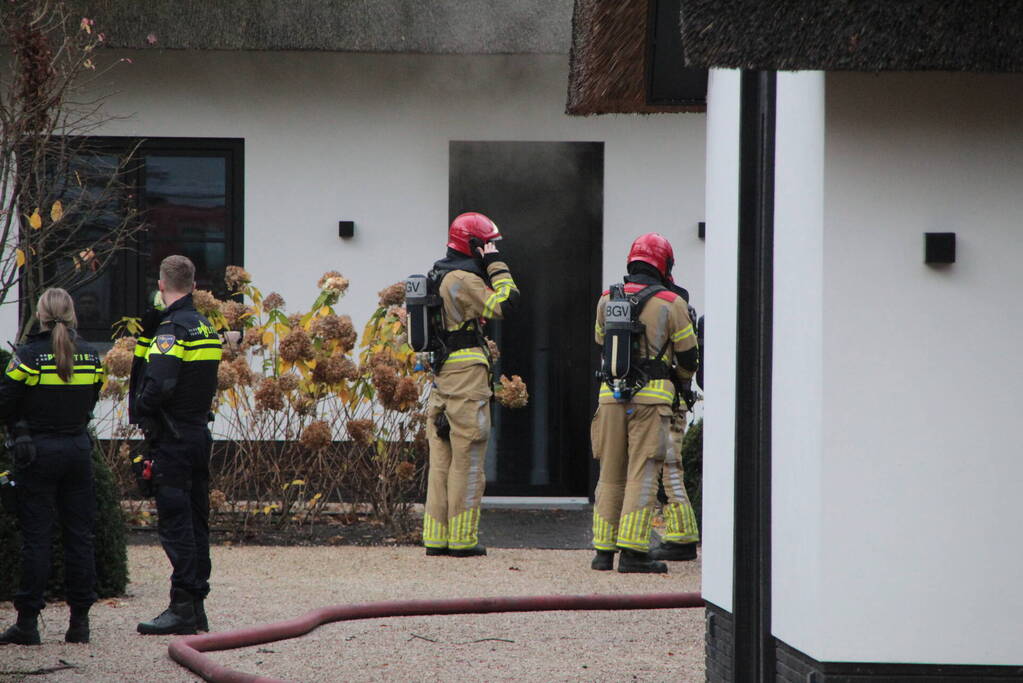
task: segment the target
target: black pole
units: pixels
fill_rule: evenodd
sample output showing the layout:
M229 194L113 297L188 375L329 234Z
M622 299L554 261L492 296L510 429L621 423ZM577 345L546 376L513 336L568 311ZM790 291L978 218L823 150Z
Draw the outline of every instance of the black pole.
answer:
M774 680L774 649L771 631L771 382L772 371L774 188L776 74L772 71L743 71L741 76L740 157L738 240L737 361L735 439L734 573L733 580L734 642L733 668L734 680L740 683L767 683Z

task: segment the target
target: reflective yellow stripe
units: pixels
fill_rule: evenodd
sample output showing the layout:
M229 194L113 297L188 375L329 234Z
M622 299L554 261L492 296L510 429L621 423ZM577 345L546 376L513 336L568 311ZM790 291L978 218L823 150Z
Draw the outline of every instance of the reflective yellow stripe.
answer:
M176 342L186 347L193 347L210 345L211 346L221 346L221 341L217 338L206 338L191 341L185 340L179 340Z
M446 548L448 545L448 530L447 526L441 523L428 514L424 513L423 530L423 541L425 547Z
M478 348L468 348L454 351L450 354L444 364L460 363L479 362L487 364L487 358L483 351Z
M616 530L615 526L600 516L595 509L593 517L593 548L600 550L616 550Z
M448 547L455 549L462 549L475 547L478 543L479 508L471 508L461 513L450 521Z
M667 380L650 380L643 388L634 395L634 397L644 397L660 399L670 403L674 400L675 393L673 385ZM613 397L613 391L607 383L602 383L599 390L598 397Z
M512 290L516 288L515 284L512 278L507 276L491 282L495 288L495 292L489 296L485 303L483 311L483 317L490 318L494 316L497 306L508 299Z
M182 358L183 362L204 361L217 361L221 360L222 354L222 350L218 345L217 347L194 349L189 349L184 351Z
M693 324L689 324L687 327L674 333L671 338L673 342L677 342L687 338L694 334Z
M55 373L43 373L39 379L39 385L50 386L60 385L71 386L84 386L96 384L101 381L100 376L94 373L75 372L69 381L64 381L60 376Z
M648 552L651 532L651 519L652 511L649 507L622 516L621 527L617 541L617 546L644 552Z
M24 364L21 364L6 373L8 377L15 381L24 383L31 386L38 382L40 371L32 368Z
M98 364L88 364L74 365L74 370L99 370L102 368ZM57 365L43 365L39 367L41 371L53 371L57 370Z

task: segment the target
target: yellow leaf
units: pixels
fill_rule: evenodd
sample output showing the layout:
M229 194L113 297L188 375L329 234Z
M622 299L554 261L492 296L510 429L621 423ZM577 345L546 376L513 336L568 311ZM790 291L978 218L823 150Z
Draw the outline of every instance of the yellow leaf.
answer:
M62 202L58 200L54 202L51 208L50 216L52 221L56 222L61 220L63 216L63 209Z
M310 500L310 502L316 501L322 497L322 493L316 493Z
M16 257L17 267L20 268L24 266L26 262L26 257L24 251L19 248L16 251Z
M42 226L42 219L38 208L36 208L34 212L29 216L29 225L34 229L40 229Z
M321 317L325 317L330 314L330 308L327 306L322 306L319 310L319 316Z
M261 340L264 346L272 346L274 339L274 335L270 330L266 330L263 334Z
M296 486L304 486L306 482L304 480L300 479L296 479L291 482L291 485Z

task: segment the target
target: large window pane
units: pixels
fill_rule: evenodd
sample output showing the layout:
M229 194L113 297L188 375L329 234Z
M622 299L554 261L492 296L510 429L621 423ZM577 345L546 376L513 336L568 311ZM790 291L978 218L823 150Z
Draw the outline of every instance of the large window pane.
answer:
M147 264L144 271L146 292L149 302L157 289L158 272L160 263L165 257L176 254L186 255L196 266L196 288L210 290L220 299L228 296L224 280L227 263L227 249L223 242L175 242L159 240L151 243Z
M167 156L145 155L145 185L144 204L152 239L192 241L208 239L225 240L228 229L226 158L218 156Z

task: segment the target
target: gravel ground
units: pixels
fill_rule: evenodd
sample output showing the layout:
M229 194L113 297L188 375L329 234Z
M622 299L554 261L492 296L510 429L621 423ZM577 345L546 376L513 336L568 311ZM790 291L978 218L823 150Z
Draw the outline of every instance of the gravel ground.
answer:
M216 662L243 671L299 681L704 681L703 609L667 610L580 612L413 617L345 622L326 625L301 638L213 654ZM249 547L216 546L214 552L213 590L207 609L213 630L226 630L290 618L326 605L381 600L560 594L591 594L699 591L700 562L670 563L668 575L627 575L589 570L590 550L491 549L489 557L468 559L426 558L419 547ZM92 644L71 646L62 641L68 613L62 602L46 608L42 647L0 646L0 681L192 681L198 679L168 659L166 648L172 637L143 637L135 634L135 624L165 608L169 566L159 546L135 546L128 548L132 580L125 598L101 601L92 611ZM15 618L11 603L0 603L0 619L5 627Z

